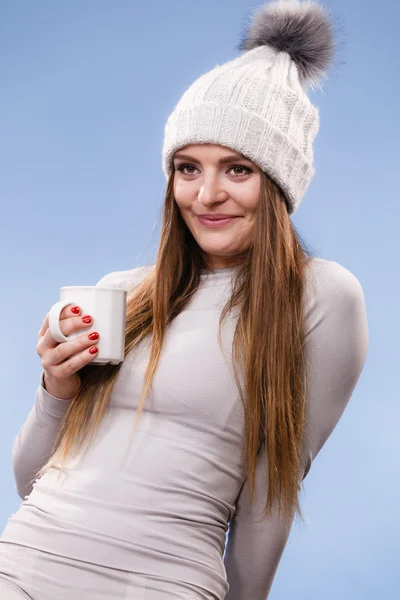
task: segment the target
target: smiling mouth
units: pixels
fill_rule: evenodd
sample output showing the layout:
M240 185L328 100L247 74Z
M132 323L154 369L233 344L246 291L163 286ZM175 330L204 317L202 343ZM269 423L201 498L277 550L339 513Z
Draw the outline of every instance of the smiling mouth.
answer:
M216 218L211 219L206 217L203 217L199 216L198 219L201 225L209 229L215 229L224 227L231 223L239 217Z
M235 215L220 215L216 216L202 215L198 215L197 214L198 218L210 220L210 221L213 220L213 221L218 220L224 220L234 218L239 218L239 216Z

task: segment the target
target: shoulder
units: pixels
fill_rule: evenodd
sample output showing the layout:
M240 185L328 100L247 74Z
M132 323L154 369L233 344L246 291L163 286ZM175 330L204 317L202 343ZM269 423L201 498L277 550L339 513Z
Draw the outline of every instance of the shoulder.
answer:
M153 271L155 265L150 265L146 266L140 266L132 269L112 272L105 275L96 283L96 287L113 287L127 290L129 294L134 288L138 285Z
M319 258L312 258L307 268L306 276L305 299L305 308L308 315L315 312L322 313L333 312L335 313L352 310L365 310L365 302L363 290L360 282L352 272L337 262Z
M351 294L358 294L362 288L360 283L356 276L349 270L337 262L317 257L311 259L307 269L307 283L310 284L310 289L316 289L321 292L328 293L335 293L339 292Z

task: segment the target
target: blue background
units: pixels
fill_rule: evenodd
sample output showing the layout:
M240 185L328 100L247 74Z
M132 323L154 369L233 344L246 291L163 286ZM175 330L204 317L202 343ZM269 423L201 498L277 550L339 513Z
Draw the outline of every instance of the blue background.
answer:
M22 501L16 493L11 464L11 445L33 405L41 371L41 360L36 353L37 331L63 285L94 285L105 273L153 263L158 242L165 181L160 165L164 122L187 87L202 73L237 56L237 44L248 14L259 4L249 0L153 1L148 2L88 0L52 1L4 0L0 1L0 252L2 283L1 306L2 343L1 348L2 381L0 439L0 529ZM369 321L370 345L366 365L345 414L313 464L301 496L306 526L296 519L272 588L270 599L337 600L339 595L354 600L398 599L399 579L399 430L400 415L398 386L399 338L398 202L400 57L397 40L400 5L392 0L333 0L327 4L338 27L337 60L322 91L309 92L320 113L321 127L314 146L316 175L292 221L316 255L339 262L357 276L364 290Z

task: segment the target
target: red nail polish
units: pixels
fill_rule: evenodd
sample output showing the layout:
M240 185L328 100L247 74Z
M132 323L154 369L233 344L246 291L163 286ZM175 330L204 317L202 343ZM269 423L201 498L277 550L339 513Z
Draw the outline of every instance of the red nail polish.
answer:
M91 347L89 351L92 355L93 354L97 353L98 349L95 345L94 347Z
M99 338L99 334L97 332L93 332L87 336L91 340L97 340Z
M75 306L71 308L71 312L75 314L79 314L80 312L80 307L76 306Z
M91 318L90 316L86 316L82 318L82 321L85 323L89 323L91 322Z

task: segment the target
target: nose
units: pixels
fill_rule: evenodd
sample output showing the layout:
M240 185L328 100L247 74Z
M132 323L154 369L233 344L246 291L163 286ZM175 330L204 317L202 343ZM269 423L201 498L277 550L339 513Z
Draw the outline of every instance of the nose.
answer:
M228 198L228 194L224 189L218 176L218 175L209 174L206 176L204 176L203 183L199 190L198 198L201 204L205 206L210 206L216 203L224 201Z

